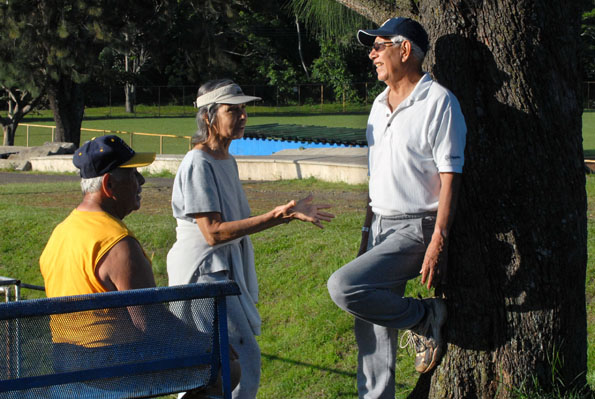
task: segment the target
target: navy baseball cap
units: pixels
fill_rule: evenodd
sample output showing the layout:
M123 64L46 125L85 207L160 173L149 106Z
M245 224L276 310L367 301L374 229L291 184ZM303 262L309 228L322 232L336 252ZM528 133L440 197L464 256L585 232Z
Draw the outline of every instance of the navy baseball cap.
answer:
M420 47L423 52L426 53L429 46L429 42L427 33L423 27L417 22L409 18L397 17L399 18L392 18L384 22L378 29L372 30L359 30L357 34L357 38L360 43L366 46L372 46L376 37L380 36L389 38L395 36L400 35L406 38Z
M112 135L104 136L93 138L85 143L75 151L73 158L73 163L80 171L81 178L92 178L100 176L117 168L132 168L146 166L150 164L154 161L156 153L137 153L130 147L119 137Z

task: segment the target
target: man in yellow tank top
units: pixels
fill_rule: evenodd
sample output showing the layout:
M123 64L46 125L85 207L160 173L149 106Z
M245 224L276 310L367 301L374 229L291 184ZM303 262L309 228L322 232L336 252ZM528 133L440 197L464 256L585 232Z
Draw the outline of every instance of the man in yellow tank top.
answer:
M155 153L136 153L118 136L101 136L86 143L73 155L73 162L80 170L83 199L67 218L55 228L40 258L40 265L48 297L76 295L143 288L155 286L151 263L133 234L121 220L133 211L140 208L142 185L146 182L136 168L150 164L155 158ZM66 321L65 317L53 317L51 325L54 342L72 344L89 348L109 345L113 342L129 342L139 338L133 333L135 329L125 324L142 322L119 312L111 310L93 312L78 319L68 318L68 329L61 328L61 321ZM135 325L139 332L143 330L143 326Z
M151 164L155 158L155 153L136 153L120 137L109 135L91 139L80 147L73 156L73 163L80 171L83 199L70 215L55 228L40 258L40 267L44 280L47 297L67 296L155 287L155 282L151 263L135 236L122 221L125 216L140 208L142 186L146 181L136 168ZM71 359L75 357L99 363L110 361L110 345L132 343L140 339L147 329L144 318L134 312L115 309L100 311L90 311L80 316L70 314L52 316L50 324L57 359ZM211 394L220 393L220 381L217 386L188 392L184 397L188 399L204 398ZM236 354L231 347L232 387L238 384L240 372ZM164 312L164 323L170 323L175 331L178 320L168 312ZM65 373L69 366L58 363L54 366Z

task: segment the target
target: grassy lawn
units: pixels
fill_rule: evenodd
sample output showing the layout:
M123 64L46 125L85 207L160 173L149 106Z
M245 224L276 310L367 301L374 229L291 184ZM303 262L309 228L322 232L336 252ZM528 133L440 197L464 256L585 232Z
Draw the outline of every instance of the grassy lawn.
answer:
M585 111L583 114L583 146L585 158L595 159L595 111Z
M274 182L248 182L244 186L254 214L270 210L273 206L314 192L318 201L333 204L337 218L323 230L296 222L253 235L261 294L259 307L264 323L263 333L259 338L263 356L262 381L259 399L297 398L356 398L355 371L357 353L352 329L353 319L333 305L327 293L326 282L332 272L353 258L357 250L367 191L365 186L353 186L307 180ZM81 199L78 183L68 183L16 184L0 185L0 211L2 215L0 226L0 275L17 277L28 283L42 285L38 265L38 258L52 230ZM175 223L170 210L171 183L167 179L163 184L150 180L143 191L143 208L125 219L153 260L154 271L159 285L167 285L166 256L175 239ZM588 311L589 347L589 383L595 388L595 261L595 175L587 178L589 205L588 223L589 233L588 249L589 253L586 288ZM412 357L404 351L399 351L396 371L398 375L397 398L406 398L418 378L414 370ZM418 284L410 284L409 295L419 291L425 294ZM24 291L31 297L32 291Z

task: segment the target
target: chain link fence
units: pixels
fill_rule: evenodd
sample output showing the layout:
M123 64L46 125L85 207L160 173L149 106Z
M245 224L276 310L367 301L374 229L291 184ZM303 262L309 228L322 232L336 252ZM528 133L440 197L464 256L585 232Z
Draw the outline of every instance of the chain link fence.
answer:
M373 100L385 87L382 82L355 82L345 86L342 90L336 90L329 85L313 83L298 84L291 86L271 86L263 84L239 84L246 94L261 97L261 101L248 105L266 109L262 112L299 112L300 108L305 112L341 112L366 111ZM198 90L198 86L136 86L133 103L135 113L150 114L154 116L171 115L192 115L196 113L193 106ZM125 86L100 87L86 87L85 94L85 101L86 107L103 108L108 116L114 113L120 114L126 105ZM8 109L6 93L0 92L0 110L4 111ZM297 107L297 110L288 110L288 107Z

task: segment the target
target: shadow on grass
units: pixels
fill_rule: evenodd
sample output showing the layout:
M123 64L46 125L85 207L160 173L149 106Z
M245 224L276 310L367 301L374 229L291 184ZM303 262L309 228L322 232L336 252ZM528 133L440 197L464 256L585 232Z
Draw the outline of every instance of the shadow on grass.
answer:
M275 361L279 361L287 363L298 366L306 367L319 370L325 371L336 374L350 377L355 378L357 373L353 372L348 372L341 370L318 366L313 364L303 362L268 354L262 353L261 356L270 360Z
M595 149L585 149L584 152L584 158L587 159L595 159Z

